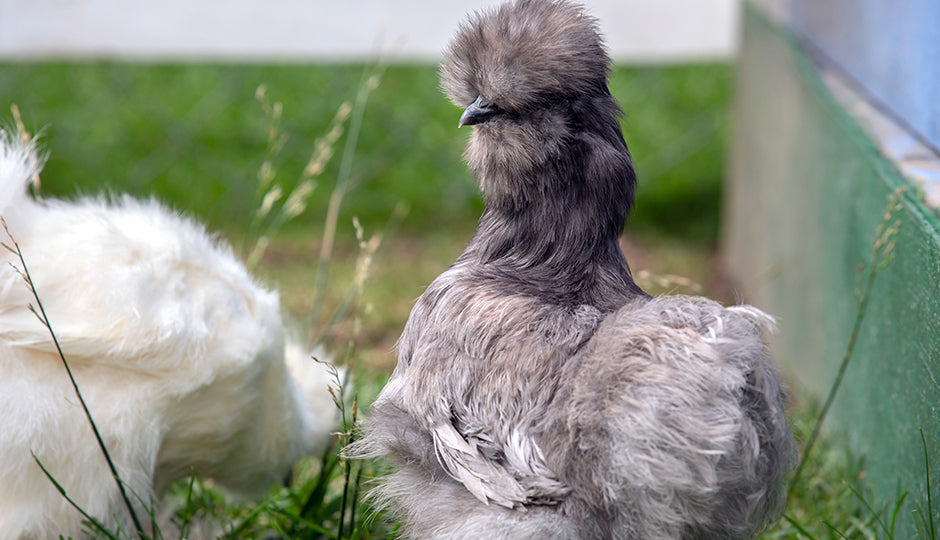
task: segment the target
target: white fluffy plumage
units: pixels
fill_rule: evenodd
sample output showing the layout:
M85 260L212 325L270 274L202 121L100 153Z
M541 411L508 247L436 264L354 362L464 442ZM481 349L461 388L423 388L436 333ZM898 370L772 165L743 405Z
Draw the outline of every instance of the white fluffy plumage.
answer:
M296 460L324 444L336 422L336 411L327 392L330 374L285 335L277 294L259 285L226 245L208 234L203 227L153 202L126 197L34 201L26 192L26 184L42 165L33 147L0 130L0 213L20 248L49 319L105 443L135 503L156 501L172 482L191 473L212 479L234 493L253 494L282 479ZM35 303L26 284L15 268L20 266L16 256L4 249L0 257L0 525L3 538L46 538L81 535L81 517L47 479L32 458L34 454L80 507L100 520L133 531L128 514L46 328L26 306Z

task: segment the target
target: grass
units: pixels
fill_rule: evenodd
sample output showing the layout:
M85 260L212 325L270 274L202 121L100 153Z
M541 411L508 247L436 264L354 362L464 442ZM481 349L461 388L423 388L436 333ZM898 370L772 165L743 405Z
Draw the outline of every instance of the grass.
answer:
M239 247L258 235L250 229L259 202L256 180L265 163L276 172L285 197L302 182L317 139L331 133L341 105L355 102L364 74L374 69L364 65L266 66L224 65L146 65L108 62L68 63L0 63L0 103L18 103L28 130L42 130L50 158L43 175L43 194L66 196L107 190L156 197L207 222ZM352 217L358 217L367 232L381 231L397 208L408 209L396 234L385 240L391 244L364 296L373 306L363 332L363 364L388 370L391 349L414 300L432 278L451 262L470 236L483 203L460 157L468 131L455 128L459 110L440 93L434 66L388 66L368 100L357 137L355 157L345 173L351 189L338 214L336 255L328 275L336 284L324 292L330 302L350 284L356 250ZM626 112L623 131L635 157L640 180L637 210L628 223L631 242L626 246L635 270L682 274L734 301L734 294L715 278L712 250L716 242L732 68L726 65L617 68L610 86ZM351 119L331 145L336 153L316 176L305 214L279 227L287 241L271 248L259 270L285 293L288 311L303 321L318 295L304 286L318 264L324 221L336 183L344 171L342 153L349 140ZM341 337L349 334L351 322L336 328ZM384 285L391 276L400 276L403 282ZM265 107L255 97L263 85ZM674 290L668 284L655 290Z
M824 433L816 441L813 452L806 454L804 473L798 481L793 483L784 517L761 537L767 539L834 540L838 539L867 540L881 539L886 540L916 538L922 540L936 540L937 534L930 517L935 510L932 499L930 478L931 452L924 441L924 482L926 497L922 500L915 500L911 495L917 486L904 486L908 490L902 491L900 485L894 500L878 501L874 499L872 485L866 480L865 457L853 453L844 437L836 433ZM791 413L791 425L798 440L807 441L812 434L823 411L818 402L808 401L795 408ZM902 530L912 531L903 535Z
M269 100L282 103L281 131L289 136L274 163L288 179L300 178L314 139L326 132L341 102L353 102L366 65L268 66L222 65L146 65L108 62L70 63L0 63L0 104L18 103L29 131L44 130L51 157L45 169L43 192L52 195L125 191L135 195L152 195L206 219L213 228L238 229L230 224L247 224L254 207L255 174L266 157L268 119L255 100L256 88L266 84ZM732 69L726 65L616 68L610 88L627 113L622 123L640 175L639 203L631 224L636 229L716 243ZM357 195L344 204L339 223L346 224L357 215L368 230L380 227L398 203L407 203L411 210L402 227L412 232L464 226L478 215L482 202L460 157L469 131L455 128L460 111L440 93L434 66L390 66L370 99L358 139L359 152L349 174ZM330 185L324 184L314 192L304 224L314 227L329 205ZM333 180L339 176L340 160L331 160L320 178Z
M25 282L29 289L35 302L28 307L44 327L48 330L84 413L89 422L89 426L93 433L131 518L137 535L143 534L143 527L114 464L92 416L82 395L50 322L29 271L19 244L11 234L5 221L0 216L0 223L10 243L0 242L0 246L14 254L19 264L12 267ZM43 472L65 499L85 516L91 524L103 533L109 532L93 517L89 515L68 496L66 490L60 485L43 465L37 456L33 452L32 457Z
M924 482L926 501L907 501L910 491L899 492L893 504L874 502L871 491L865 481L864 461L846 450L844 457L833 453L832 447L848 448L847 444L833 445L832 438L819 445L824 422L850 365L859 335L865 321L874 284L879 273L893 261L895 238L902 224L896 214L902 207L898 201L905 190L899 187L888 198L882 221L875 231L870 259L858 266L856 297L856 316L840 365L825 400L819 408L811 407L793 420L793 428L798 440L803 441L801 458L789 481L788 498L788 512L776 526L770 537L821 538L881 538L894 539L898 528L917 532L918 538L934 540L936 535L930 478L930 455L924 435L921 430L924 457ZM908 515L900 515L906 504L911 511Z

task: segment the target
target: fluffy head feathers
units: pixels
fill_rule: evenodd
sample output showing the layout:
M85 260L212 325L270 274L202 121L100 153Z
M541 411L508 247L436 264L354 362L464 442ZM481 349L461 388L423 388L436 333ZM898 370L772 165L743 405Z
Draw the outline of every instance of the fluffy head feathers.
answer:
M606 94L606 79L609 69L609 61L598 33L596 19L584 13L582 6L565 1L518 0L514 3L502 5L493 10L478 12L462 25L446 53L441 71L441 85L455 104L465 108L481 96L506 111L520 112L543 103L547 100L586 94Z
M564 0L519 0L473 16L460 29L445 58L441 73L443 86L455 103L466 107L459 124L473 126L473 132L464 155L485 196L486 206L477 235L464 255L489 262L499 260L513 267L512 276L531 270L523 282L540 284L538 289L569 293L576 304L597 302L612 309L641 292L634 284L616 240L633 201L635 176L629 151L619 129L619 108L607 88L609 60L601 44L595 19L584 13L580 6ZM560 280L565 286L544 286L551 280Z

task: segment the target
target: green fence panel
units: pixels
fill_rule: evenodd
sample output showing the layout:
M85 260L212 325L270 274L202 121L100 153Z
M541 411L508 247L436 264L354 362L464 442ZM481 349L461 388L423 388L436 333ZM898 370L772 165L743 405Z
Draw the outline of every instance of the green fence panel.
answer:
M775 354L796 395L813 395L823 400L835 377L858 313L857 296L889 198L905 181L828 91L817 70L791 38L753 6L744 12L744 29L738 75L733 145L725 196L724 244L726 263L740 284L746 298L780 318ZM826 427L847 433L850 446L867 456L868 475L880 503L894 504L899 491L912 491L908 500L926 506L925 464L920 432L924 433L931 466L934 499L940 492L940 362L940 230L934 214L921 203L913 186L900 197L901 208L892 218L900 223L891 260L877 276L851 362ZM936 499L932 513L940 518Z

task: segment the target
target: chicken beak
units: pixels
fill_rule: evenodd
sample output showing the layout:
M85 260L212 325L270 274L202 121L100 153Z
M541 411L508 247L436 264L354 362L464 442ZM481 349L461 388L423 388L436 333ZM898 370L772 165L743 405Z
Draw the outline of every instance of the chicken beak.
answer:
M481 123L502 112L498 107L488 102L482 97L478 97L474 103L467 107L461 116L458 123L458 127L462 127L466 125L473 125Z

